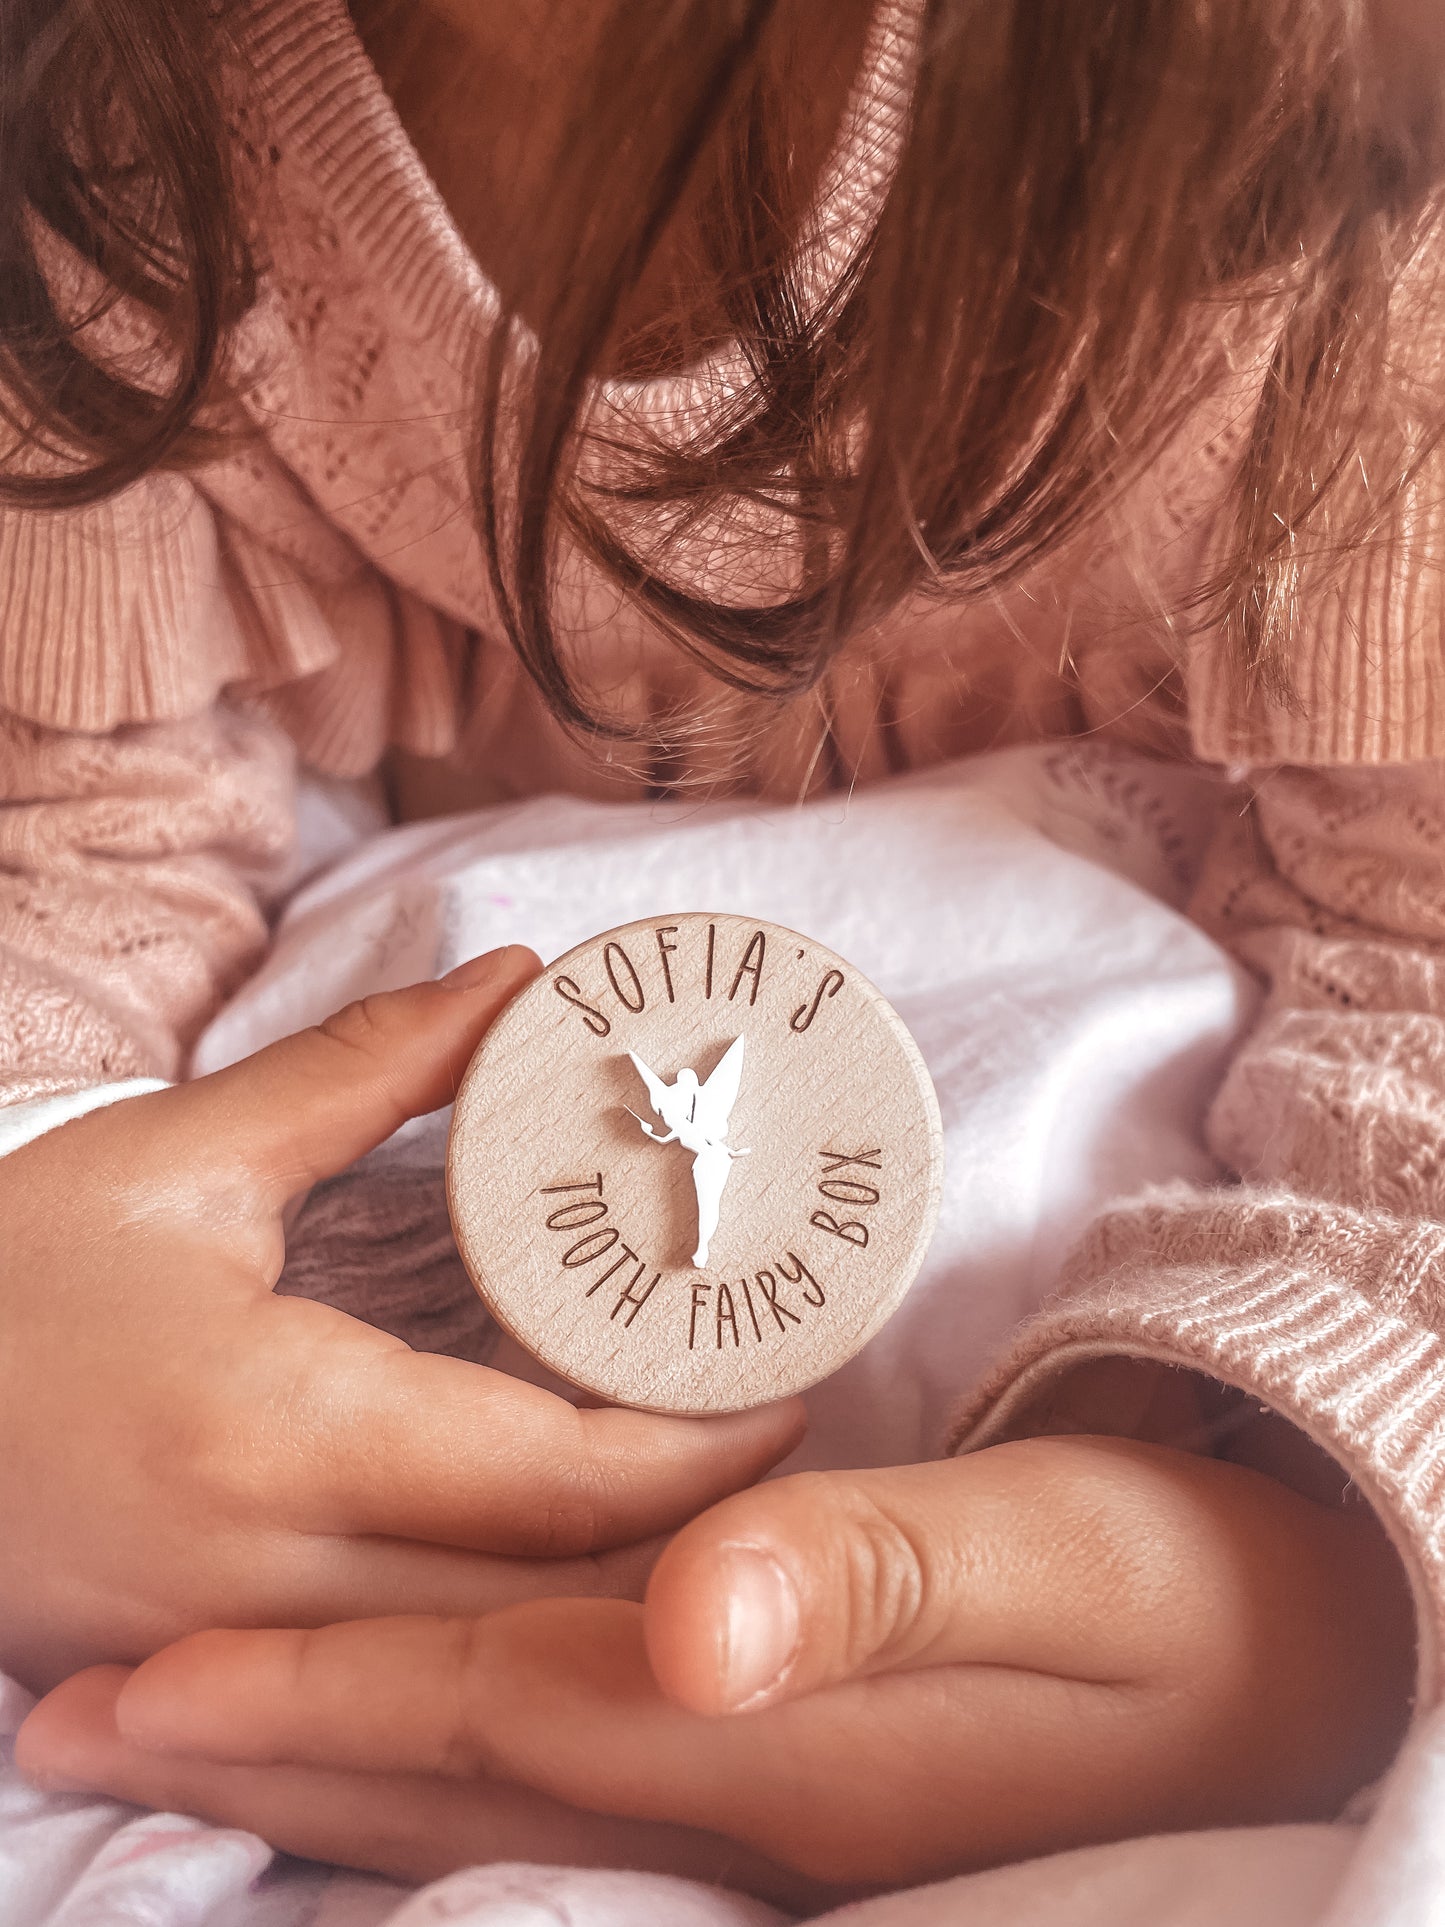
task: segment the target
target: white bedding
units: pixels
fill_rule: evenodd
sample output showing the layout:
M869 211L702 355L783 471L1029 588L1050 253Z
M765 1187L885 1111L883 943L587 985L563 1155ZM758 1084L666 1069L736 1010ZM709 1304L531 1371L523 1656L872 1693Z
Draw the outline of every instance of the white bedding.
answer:
M1064 1248L1103 1202L1152 1182L1213 1174L1199 1134L1202 1109L1255 1002L1252 984L1178 913L1218 795L1207 781L1096 745L1006 751L790 812L735 805L598 805L555 798L383 833L336 861L291 904L270 959L201 1040L195 1069L212 1069L369 991L423 978L498 942L526 941L548 958L606 925L688 908L735 911L793 925L842 952L877 982L914 1030L938 1088L946 1130L946 1195L935 1244L906 1306L856 1361L810 1395L810 1436L787 1468L894 1462L935 1455L948 1409L1016 1322L1048 1291ZM782 1917L756 1902L663 1878L585 1870L498 1866L470 1870L411 1896L385 1883L276 1861L255 1837L73 1797L40 1796L18 1783L4 1750L28 1703L18 1687L0 1679L0 1927L411 1927L442 1920L487 1927L761 1927ZM826 1917L838 1927L1204 1927L1407 1927L1445 1921L1445 1728L1418 1731L1368 1826L1272 1828L1125 1842L887 1897ZM446 1242L439 1177L445 1118L417 1123L302 1211L287 1289L309 1290L305 1259L397 1175L425 1206L391 1291L361 1277L353 1301L420 1342L535 1371L487 1327Z

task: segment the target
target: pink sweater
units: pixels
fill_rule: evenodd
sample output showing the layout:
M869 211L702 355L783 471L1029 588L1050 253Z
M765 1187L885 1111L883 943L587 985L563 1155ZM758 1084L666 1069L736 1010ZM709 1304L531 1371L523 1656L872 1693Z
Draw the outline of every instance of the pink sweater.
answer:
M267 909L285 869L296 755L329 773L368 772L392 746L427 759L434 801L471 804L559 787L614 796L656 788L662 772L616 773L571 747L499 639L463 474L470 348L493 310L488 289L411 150L338 0L244 0L255 80L246 132L266 164L268 273L236 348L256 436L199 475L151 477L102 505L67 514L0 514L0 1097L17 1100L137 1075L177 1075L196 1031L264 951ZM1058 1300L1024 1331L958 1420L959 1442L984 1443L1069 1359L1112 1352L1177 1360L1269 1403L1337 1456L1384 1516L1420 1599L1422 1696L1436 1698L1445 1607L1445 801L1436 759L1445 753L1445 490L1422 491L1412 524L1305 613L1291 707L1240 699L1217 637L1118 614L1145 568L1160 593L1197 572L1227 454L1229 408L1221 407L1119 510L1116 531L995 606L907 608L856 644L811 697L763 716L712 688L580 567L570 577L576 644L598 686L635 715L689 706L694 718L665 777L787 798L1006 741L1099 729L1236 770L1242 801L1202 880L1195 913L1269 981L1266 1011L1214 1103L1211 1142L1243 1182L1117 1208L1078 1252ZM612 405L656 416L688 399L675 382L612 391Z

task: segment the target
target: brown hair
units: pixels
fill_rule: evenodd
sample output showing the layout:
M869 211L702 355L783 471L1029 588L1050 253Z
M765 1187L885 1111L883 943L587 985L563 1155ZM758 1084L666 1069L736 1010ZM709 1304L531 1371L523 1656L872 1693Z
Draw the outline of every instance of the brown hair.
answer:
M905 130L881 212L818 305L798 286L786 107L787 0L614 0L552 162L548 225L484 358L474 488L500 606L520 656L561 717L599 724L552 619L558 538L576 537L681 644L739 687L782 693L808 687L843 642L913 591L966 596L1006 584L1085 527L1228 372L1229 347L1265 326L1272 349L1233 484L1234 537L1212 589L1251 676L1276 675L1295 618L1302 572L1385 529L1441 433L1441 401L1395 378L1407 269L1439 227L1440 130L1385 111L1360 0L925 0ZM215 444L198 424L220 381L227 329L251 297L252 265L218 76L238 67L225 9L152 0L6 0L0 18L0 392L18 443L0 492L39 507L94 499L157 464L197 461ZM648 345L622 339L620 315L684 201L698 208L697 290L745 355L752 377L690 446L625 435L594 403L598 371L639 361ZM58 312L36 244L36 217L159 321L169 350L152 386L91 362L75 316ZM764 504L795 528L801 573L781 599L702 596L671 563L680 532ZM610 443L608 488L584 473L588 441ZM679 338L707 340L712 321L680 315Z
M0 8L0 410L16 441L0 486L5 497L38 506L62 507L100 498L158 466L198 459L215 447L196 419L215 387L228 331L252 301L254 276L238 213L232 142L218 88L233 54L223 18L203 0L177 10L162 0L7 0ZM161 325L168 364L143 381L98 364L82 346L87 327L120 297L131 297ZM52 230L91 271L100 294L62 313L36 228Z

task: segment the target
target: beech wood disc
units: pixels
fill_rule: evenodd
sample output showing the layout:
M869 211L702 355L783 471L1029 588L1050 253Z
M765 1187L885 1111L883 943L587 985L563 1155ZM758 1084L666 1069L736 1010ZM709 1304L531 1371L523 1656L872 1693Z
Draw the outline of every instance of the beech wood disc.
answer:
M627 1405L672 1413L738 1410L794 1393L824 1378L854 1354L895 1311L919 1269L939 1211L943 1142L936 1096L920 1054L900 1018L861 973L818 943L772 923L694 911L629 924L594 937L552 964L498 1018L472 1060L457 1097L448 1151L448 1198L458 1247L477 1288L499 1322L546 1365L576 1385ZM704 1152L648 1138L669 1130L631 1053L667 1088L662 1100ZM705 1265L696 1266L700 1188L722 1186ZM710 1079L738 1038L744 1046Z

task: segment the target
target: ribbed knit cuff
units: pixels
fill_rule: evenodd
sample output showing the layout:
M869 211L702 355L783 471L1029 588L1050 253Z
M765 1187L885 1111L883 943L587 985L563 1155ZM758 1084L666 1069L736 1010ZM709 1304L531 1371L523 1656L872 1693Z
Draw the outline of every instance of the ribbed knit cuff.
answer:
M1445 1301L1445 1225L1414 1224L1292 1198L1224 1190L1205 1194L1179 1187L1102 1218L1068 1267L1064 1292L1029 1323L954 1419L948 1449L968 1451L997 1442L1017 1413L1062 1372L1087 1359L1125 1354L1198 1370L1269 1405L1335 1458L1376 1510L1402 1558L1418 1607L1418 1703L1427 1707L1441 1695L1440 1657L1445 1639L1445 1346L1424 1315Z

